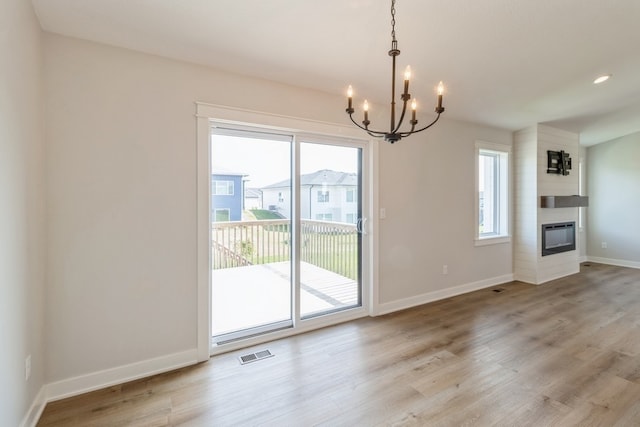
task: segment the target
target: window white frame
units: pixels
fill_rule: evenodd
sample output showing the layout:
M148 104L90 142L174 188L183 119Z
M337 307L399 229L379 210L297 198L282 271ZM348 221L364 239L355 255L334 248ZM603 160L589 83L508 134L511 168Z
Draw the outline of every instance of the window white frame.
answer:
M221 196L234 196L234 182L230 180L214 180L213 185L212 191L212 195Z
M378 179L378 141L362 139L362 133L354 127L284 116L204 103L196 102L197 148L197 347L197 361L206 361L214 351L211 338L211 291L210 284L211 266L210 247L211 235L209 198L211 193L210 164L210 134L212 121L232 124L236 126L255 126L276 131L296 132L298 136L304 136L306 141L311 142L314 137L323 143L330 143L332 138L339 138L341 144L348 140L363 149L362 206L363 218L370 218L363 233L362 274L361 280L362 292L362 306L356 309L348 310L328 316L320 316L306 319L295 329L290 328L246 339L240 342L226 345L223 349L216 349L215 352L228 351L320 328L372 314L376 314L380 311L377 267L378 263L378 217L373 213L378 211L377 197ZM294 172L299 172L299 165L294 162ZM294 246L299 246L299 242L294 242ZM294 302L299 308L299 301Z
M510 195L510 167L511 147L507 145L491 143L482 141L476 141L475 148L475 213L474 218L475 244L478 246L490 244L506 243L511 241L510 228ZM483 180L488 180L483 184L490 186L491 196L491 209L484 209L483 204L482 192ZM488 210L492 227L490 232L482 232L480 228L480 216L486 214ZM485 159L493 159L492 170L486 170L481 162Z

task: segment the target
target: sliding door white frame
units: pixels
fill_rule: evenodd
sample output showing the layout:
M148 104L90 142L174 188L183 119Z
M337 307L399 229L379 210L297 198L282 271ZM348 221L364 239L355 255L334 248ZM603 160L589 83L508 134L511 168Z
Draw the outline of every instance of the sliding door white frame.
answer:
M210 355L241 348L377 313L378 304L377 259L378 254L377 241L378 223L377 210L377 170L378 144L376 140L363 139L362 133L355 128L339 125L203 103L196 103L197 139L197 289L197 338L198 360L203 361L209 359ZM258 126L262 129L326 137L327 141L338 140L362 148L363 184L362 216L368 219L362 246L362 306L326 316L319 316L299 322L293 328L276 331L220 346L212 346L211 333L211 258L210 251L211 233L209 197L210 193L210 144L211 124L213 122L245 126ZM299 318L299 301L295 301L296 318ZM295 173L299 166L294 162Z

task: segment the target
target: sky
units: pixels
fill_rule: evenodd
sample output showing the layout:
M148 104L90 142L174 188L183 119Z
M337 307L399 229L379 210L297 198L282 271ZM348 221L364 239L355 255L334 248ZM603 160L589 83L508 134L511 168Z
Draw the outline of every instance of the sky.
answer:
M262 139L231 136L214 135L212 138L211 155L212 170L220 170L226 172L244 173L248 175L247 187L259 188L290 178L290 159L291 143L286 141L273 141ZM357 173L357 164L358 148L309 143L301 143L300 162L301 174L307 174L323 169L352 173Z

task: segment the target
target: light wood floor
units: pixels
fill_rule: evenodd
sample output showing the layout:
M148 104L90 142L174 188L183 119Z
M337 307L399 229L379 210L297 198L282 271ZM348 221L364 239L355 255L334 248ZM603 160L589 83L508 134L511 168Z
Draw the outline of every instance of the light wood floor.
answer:
M209 426L267 425L272 426L375 426L379 425L442 426L640 426L640 270L593 264L581 266L581 273L536 287L516 282L456 297L381 317L363 319L237 352L216 356L207 363L48 404L39 426L162 426L166 425ZM276 356L241 366L237 356L267 348Z

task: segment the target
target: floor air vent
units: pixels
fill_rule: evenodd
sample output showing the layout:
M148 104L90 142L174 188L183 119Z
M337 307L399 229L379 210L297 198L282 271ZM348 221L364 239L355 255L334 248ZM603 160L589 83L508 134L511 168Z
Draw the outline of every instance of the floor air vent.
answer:
M245 364L253 362L275 356L268 350L263 350L258 352L244 355L239 357L240 362L241 364Z

